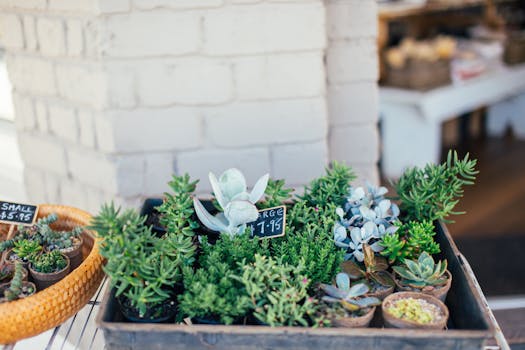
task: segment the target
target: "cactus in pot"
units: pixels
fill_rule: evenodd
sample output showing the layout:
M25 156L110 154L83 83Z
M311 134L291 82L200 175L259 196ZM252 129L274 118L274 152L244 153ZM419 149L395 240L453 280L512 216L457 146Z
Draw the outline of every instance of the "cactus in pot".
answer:
M408 291L414 290L433 295L444 301L447 293L450 288L452 276L447 269L447 260L435 262L431 255L424 251L417 260L406 259L403 266L393 266L394 273L401 278L396 280L398 289Z
M198 199L194 198L194 206L196 214L204 226L212 230L228 234L231 236L244 233L246 229L246 224L257 220L259 214L255 204L258 201L263 197L269 180L269 175L267 174L259 178L251 192L247 192L247 187L244 175L238 169L232 168L224 172L218 179L214 174L210 172L209 179L216 199L222 211L218 214L214 216L209 213Z

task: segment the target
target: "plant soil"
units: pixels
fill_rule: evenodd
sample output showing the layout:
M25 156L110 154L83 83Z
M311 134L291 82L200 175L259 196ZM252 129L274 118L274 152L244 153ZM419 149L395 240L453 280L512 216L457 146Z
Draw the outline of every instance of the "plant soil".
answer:
M138 309L132 306L130 300L123 296L118 296L117 299L119 303L121 311L125 318L132 322L145 323L169 323L173 322L176 311L175 302L173 301L169 301L160 305L156 305L146 310L145 314L141 316Z

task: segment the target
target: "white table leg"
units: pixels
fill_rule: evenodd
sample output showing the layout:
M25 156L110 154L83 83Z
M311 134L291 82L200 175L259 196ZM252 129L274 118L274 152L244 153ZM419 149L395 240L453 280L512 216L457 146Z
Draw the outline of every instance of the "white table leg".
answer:
M520 139L525 140L525 94L521 94L523 95L517 96L514 100L514 106L515 108L512 113L510 117L513 130L515 136Z
M414 166L422 167L430 162L439 163L441 147L441 126L439 122L426 120L420 110L414 107L398 105L381 105L382 160L382 167L383 175L387 178L398 178L407 167Z
M487 108L487 117L486 126L488 135L494 137L500 137L504 136L506 130L510 123L511 116L515 108L514 102L512 99L508 99L491 105Z

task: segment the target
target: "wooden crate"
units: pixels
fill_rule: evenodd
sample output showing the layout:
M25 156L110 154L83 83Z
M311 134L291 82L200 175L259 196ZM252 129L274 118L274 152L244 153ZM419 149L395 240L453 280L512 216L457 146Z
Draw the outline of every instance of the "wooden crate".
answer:
M439 60L435 62L429 62L418 60L408 60L403 68L398 68L388 67L386 75L385 85L390 86L408 89L419 90L423 91L432 89L440 86L449 85L451 82L451 75L450 60Z
M474 276L468 265L463 262L461 255L444 225L439 224L436 239L442 247L441 258L447 258L453 278L452 285L447 297L446 303L450 310L450 318L447 331L435 331L396 329L383 329L377 322L373 328L352 329L342 328L327 328L317 329L297 327L235 326L216 325L139 324L126 322L120 312L112 290L107 291L97 318L98 327L103 330L107 349L116 350L163 349L167 348L191 350L196 349L216 349L220 350L241 349L321 349L339 350L360 349L438 350L445 349L482 349L487 340L494 337L496 326L491 319L488 309Z

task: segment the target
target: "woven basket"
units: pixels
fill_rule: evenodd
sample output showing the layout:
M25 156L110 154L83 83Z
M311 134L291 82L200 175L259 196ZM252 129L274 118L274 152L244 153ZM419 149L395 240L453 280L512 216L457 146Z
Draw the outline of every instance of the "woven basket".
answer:
M7 303L0 304L0 344L12 343L24 338L30 337L57 326L71 317L85 305L95 293L101 282L103 275L102 267L103 259L99 254L94 233L90 231L84 231L82 235L84 243L82 249L85 258L81 265L59 282L54 285L27 298ZM51 226L55 229L62 230L70 230L76 226L84 226L90 223L91 217L88 213L71 207L44 204L39 206L38 218L44 217L52 213L56 213L59 219ZM0 224L0 238L4 239L8 231L9 225Z

